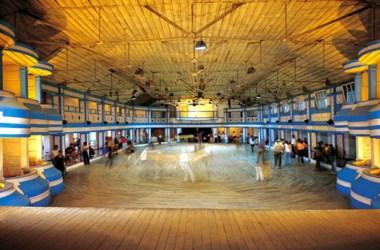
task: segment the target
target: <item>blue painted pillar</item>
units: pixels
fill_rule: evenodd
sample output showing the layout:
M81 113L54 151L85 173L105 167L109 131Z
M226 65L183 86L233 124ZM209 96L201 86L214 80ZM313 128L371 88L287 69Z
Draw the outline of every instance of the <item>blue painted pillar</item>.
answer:
M311 95L309 94L307 94L307 120L308 118L310 122L311 120L311 114L310 110L311 104Z
M105 107L104 100L102 97L101 101L101 105L102 117L102 122L106 121L105 120Z
M39 102L41 102L41 77L39 76L35 76L35 86L36 96L36 100Z
M117 110L117 103L115 100L114 107L114 122L116 123L118 117Z
M293 106L294 98L292 98L291 97L290 102L289 106L290 104L289 110L290 108L290 116L289 116L292 121L293 119L293 115L294 117L293 112Z
M87 123L88 119L88 114L87 105L88 107L87 102L87 94L84 94L83 102L85 103L83 103L84 109L84 122Z
M58 110L59 114L63 116L62 107L62 91L61 87L58 86Z
M20 67L20 97L24 98L28 98L28 74L27 67Z
M3 51L0 47L0 90L3 90Z
M356 72L354 81L355 87L355 96L356 102L360 102L361 100L361 73L359 73L361 72L357 73Z
M332 99L331 110L331 116L333 120L334 118L336 113L337 97L336 99L337 95L336 87L335 86L332 90L332 97L333 101Z
M369 90L369 100L372 100L377 98L377 65L369 65L368 72Z

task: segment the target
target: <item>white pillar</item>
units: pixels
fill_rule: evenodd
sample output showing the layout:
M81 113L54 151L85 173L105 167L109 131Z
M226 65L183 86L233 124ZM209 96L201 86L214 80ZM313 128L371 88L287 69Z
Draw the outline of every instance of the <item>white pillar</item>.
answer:
M242 130L243 135L242 136L242 144L245 144L247 141L246 142L247 138L247 128L244 127Z
M182 128L177 128L177 134L176 132L177 136L177 142L180 142L180 139L179 134L182 133Z
M151 141L151 131L152 129L151 128L147 128L148 136L148 143L151 143L152 139Z

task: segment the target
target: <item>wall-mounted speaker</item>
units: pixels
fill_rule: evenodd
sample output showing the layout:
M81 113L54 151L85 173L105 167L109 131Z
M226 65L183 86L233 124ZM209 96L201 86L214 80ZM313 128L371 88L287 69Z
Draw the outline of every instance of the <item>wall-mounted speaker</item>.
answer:
M108 122L106 121L102 122L105 124L108 124Z
M91 124L91 121L88 121L86 122L88 126L89 125Z
M116 121L116 124L119 124L119 121Z
M334 121L331 119L330 118L327 122L328 125L334 125Z
M292 121L294 120L290 119L289 118L288 123L292 123Z
M305 123L309 123L309 119L305 119L304 121Z
M62 120L62 124L64 125L68 123L67 120Z

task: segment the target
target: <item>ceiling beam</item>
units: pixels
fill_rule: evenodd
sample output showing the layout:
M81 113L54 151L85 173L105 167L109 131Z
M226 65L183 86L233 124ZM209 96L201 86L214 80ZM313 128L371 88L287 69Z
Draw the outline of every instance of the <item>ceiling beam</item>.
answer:
M166 22L182 32L187 35L191 35L191 32L188 31L183 28L167 17L160 13L152 7L151 6L146 4L142 6L153 14L164 20Z
M197 36L207 29L214 25L216 23L223 19L230 14L243 5L245 4L243 3L233 3L231 7L232 8L230 8L219 16L217 17L213 20L195 32L195 36Z

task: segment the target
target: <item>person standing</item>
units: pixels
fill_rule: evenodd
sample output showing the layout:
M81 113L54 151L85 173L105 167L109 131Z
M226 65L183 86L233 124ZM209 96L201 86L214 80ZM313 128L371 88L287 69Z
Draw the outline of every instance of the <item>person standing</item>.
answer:
M63 156L62 150L59 150L57 155L54 157L53 162L54 167L60 171L61 171L62 175L63 179L64 178L66 174L65 161L64 154Z
M328 145L329 149L329 157L331 164L331 170L334 174L336 171L336 152L337 154L335 147L331 144Z
M106 165L112 166L113 164L113 155L114 157L113 152L114 146L112 138L110 138L107 142L107 146L106 144L108 151L107 160L105 165L108 166Z
M287 141L286 140L284 145L285 149L284 147L285 155L285 166L291 165L290 164L292 153L292 145Z
M284 146L282 142L280 141L276 141L274 146L273 148L274 158L275 166L278 166L279 169L281 169L282 158L282 154L284 149Z
M316 171L320 171L322 170L321 167L321 162L323 158L322 148L322 144L320 141L317 146L314 149L314 158L316 162L315 169Z
M255 137L251 136L249 138L249 143L251 147L251 152L254 152L254 148L255 144L254 145L255 141L254 143L254 138Z
M304 163L303 155L304 153L304 145L302 141L303 140L298 139L296 146L297 158L298 163L300 163L300 161L303 165Z
M90 164L89 153L89 148L87 142L84 142L82 148L82 154L83 160L85 165L89 165Z
M257 153L257 157L256 164L259 164L261 160L261 163L264 163L264 158L265 148L265 144L266 146L264 139L258 146Z
M297 141L294 135L293 134L291 140L292 154L292 158L295 158L296 147Z

